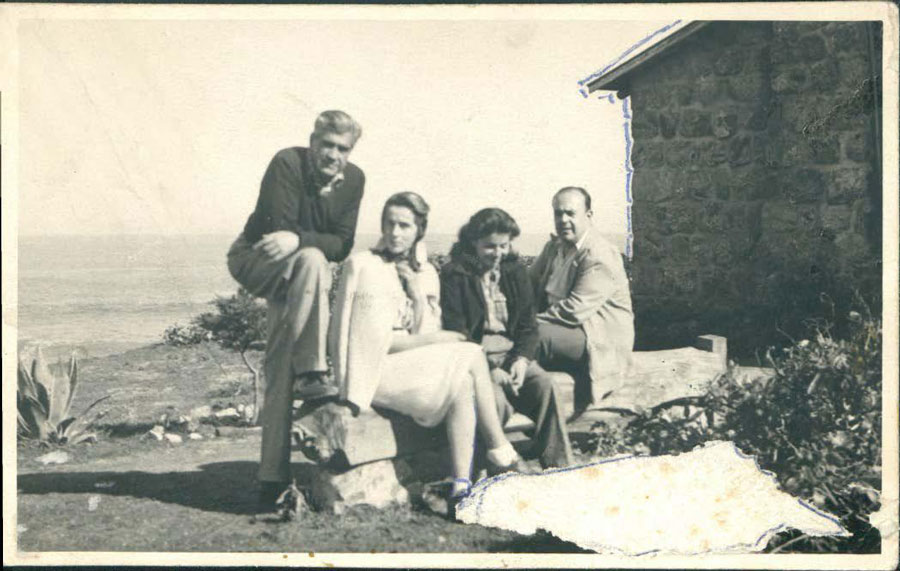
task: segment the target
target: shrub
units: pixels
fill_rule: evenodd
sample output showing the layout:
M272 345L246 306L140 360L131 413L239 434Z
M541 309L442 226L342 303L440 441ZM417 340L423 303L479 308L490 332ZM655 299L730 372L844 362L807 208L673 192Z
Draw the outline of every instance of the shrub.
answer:
M266 316L267 312L265 303L255 298L241 287L237 293L229 297L219 296L212 302L215 307L215 311L201 314L193 319L187 335L187 339L194 339L198 336L216 343L222 347L239 353L245 365L253 376L254 412L252 422L257 423L263 398L260 380L260 367L252 363L248 356L248 351L261 349L265 347L267 328Z
M851 312L849 334L845 340L833 339L828 327L819 325L810 340L802 340L777 352L770 350L767 358L775 374L752 382L742 381L733 368L713 382L705 396L671 401L638 414L622 428L614 429L601 422L594 426L592 443L597 454L606 455L644 451L654 455L688 451L708 440L732 440L741 450L756 457L761 468L775 472L782 489L838 516L852 538L812 538L782 534L773 540L769 548L790 547L797 551L877 552L880 548L880 534L869 524L867 515L879 508L881 475L881 320Z
M209 332L204 330L196 325L192 324L185 326L176 324L167 328L163 334L163 340L165 344L178 347L195 345L207 340L210 340L211 336Z
M51 370L44 359L41 349L38 348L30 370L20 358L18 366L17 405L17 436L21 438L60 444L75 444L97 438L90 430L103 413L96 413L90 417L86 415L100 402L109 397L103 397L95 401L79 416L70 415L71 404L74 399L77 382L77 360L73 354L67 367L59 364Z

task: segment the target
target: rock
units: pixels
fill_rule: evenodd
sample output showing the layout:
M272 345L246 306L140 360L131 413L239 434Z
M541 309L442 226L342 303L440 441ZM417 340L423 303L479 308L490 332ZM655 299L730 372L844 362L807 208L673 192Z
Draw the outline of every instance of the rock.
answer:
M37 461L44 465L53 464L62 464L68 462L70 459L70 455L64 451L54 451L36 458Z
M202 440L204 436L196 432L191 432L187 437L191 440Z
M340 514L348 507L365 504L381 509L392 504L408 504L413 499L417 499L423 483L442 479L449 471L447 450L429 450L419 452L408 457L366 463L346 471L337 473L322 467L317 467L307 485L310 505L314 510Z
M183 440L182 437L176 434L166 433L163 437L171 444L181 444Z
M146 433L146 436L154 438L158 441L162 441L164 437L165 433L165 428L161 425L155 425L151 430Z
M228 426L219 426L215 428L215 435L219 437L239 437L244 435L245 431L241 428Z
M393 504L405 504L409 502L409 493L400 483L393 460L382 460L361 465L340 474L335 474L323 469L318 473L310 488L311 503L317 511L334 512L340 513L344 508L355 505L367 504L380 509Z
M230 407L216 412L215 411L214 416L219 419L237 419L241 417L239 413L234 407Z
M211 407L207 405L203 405L195 408L190 411L189 415L192 419L196 421L200 421L208 418L213 415Z
M327 464L333 468L344 468L378 460L385 460L423 450L442 447L447 441L443 429L425 429L414 423L410 418L387 411L364 411L354 417L348 408L334 403L328 403L323 405L304 405L298 413L299 423L302 427L300 440L307 440L307 445L302 449L309 458L321 464Z

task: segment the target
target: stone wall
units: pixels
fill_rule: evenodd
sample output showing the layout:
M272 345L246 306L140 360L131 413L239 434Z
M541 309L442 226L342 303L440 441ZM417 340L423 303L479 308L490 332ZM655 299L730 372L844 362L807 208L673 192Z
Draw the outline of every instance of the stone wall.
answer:
M628 89L633 109L634 230L633 288L639 350L689 343L699 333L727 335L731 351L746 355L758 348L785 339L777 330L802 335L801 319L823 314L822 298L835 300L836 312L845 314L855 288L876 306L880 289L880 176L872 116L880 93L880 80L872 81L867 23L715 22L634 71ZM875 69L880 72L880 27L874 29Z

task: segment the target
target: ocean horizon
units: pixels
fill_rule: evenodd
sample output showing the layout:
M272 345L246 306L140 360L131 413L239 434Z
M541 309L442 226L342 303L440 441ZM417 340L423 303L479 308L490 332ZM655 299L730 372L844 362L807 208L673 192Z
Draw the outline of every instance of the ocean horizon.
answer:
M64 357L73 351L82 358L107 355L162 341L164 330L174 324L187 324L195 315L210 310L210 302L218 295L232 295L238 287L226 268L226 253L235 235L214 234L194 235L111 235L19 236L18 249L18 348L41 345L45 354L52 359ZM523 255L536 255L548 238L548 234L524 234L515 240L516 249ZM447 253L456 236L448 233L426 235L425 241L430 253ZM374 246L379 235L361 232L356 238L354 252ZM621 248L625 237L609 234L609 238Z

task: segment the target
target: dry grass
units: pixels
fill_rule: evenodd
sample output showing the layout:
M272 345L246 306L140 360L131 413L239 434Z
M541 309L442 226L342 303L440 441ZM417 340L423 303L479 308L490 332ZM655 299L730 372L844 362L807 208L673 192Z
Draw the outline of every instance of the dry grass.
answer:
M573 552L579 548L547 536L523 537L510 532L452 523L432 514L403 507L381 510L359 507L338 516L306 512L298 521L283 523L251 516L256 500L255 473L259 447L259 431L247 431L235 438L207 438L174 446L141 437L163 413L183 413L204 404L230 405L250 402L250 395L229 396L237 387L251 382L240 357L212 346L178 348L156 345L109 357L85 360L81 364L81 384L74 408L110 393L108 415L103 419L105 433L97 444L66 448L72 459L63 465L43 467L35 458L49 450L32 444L20 444L17 449L19 550L28 551L73 551L344 552ZM310 467L299 462L301 454L296 454L295 475Z

